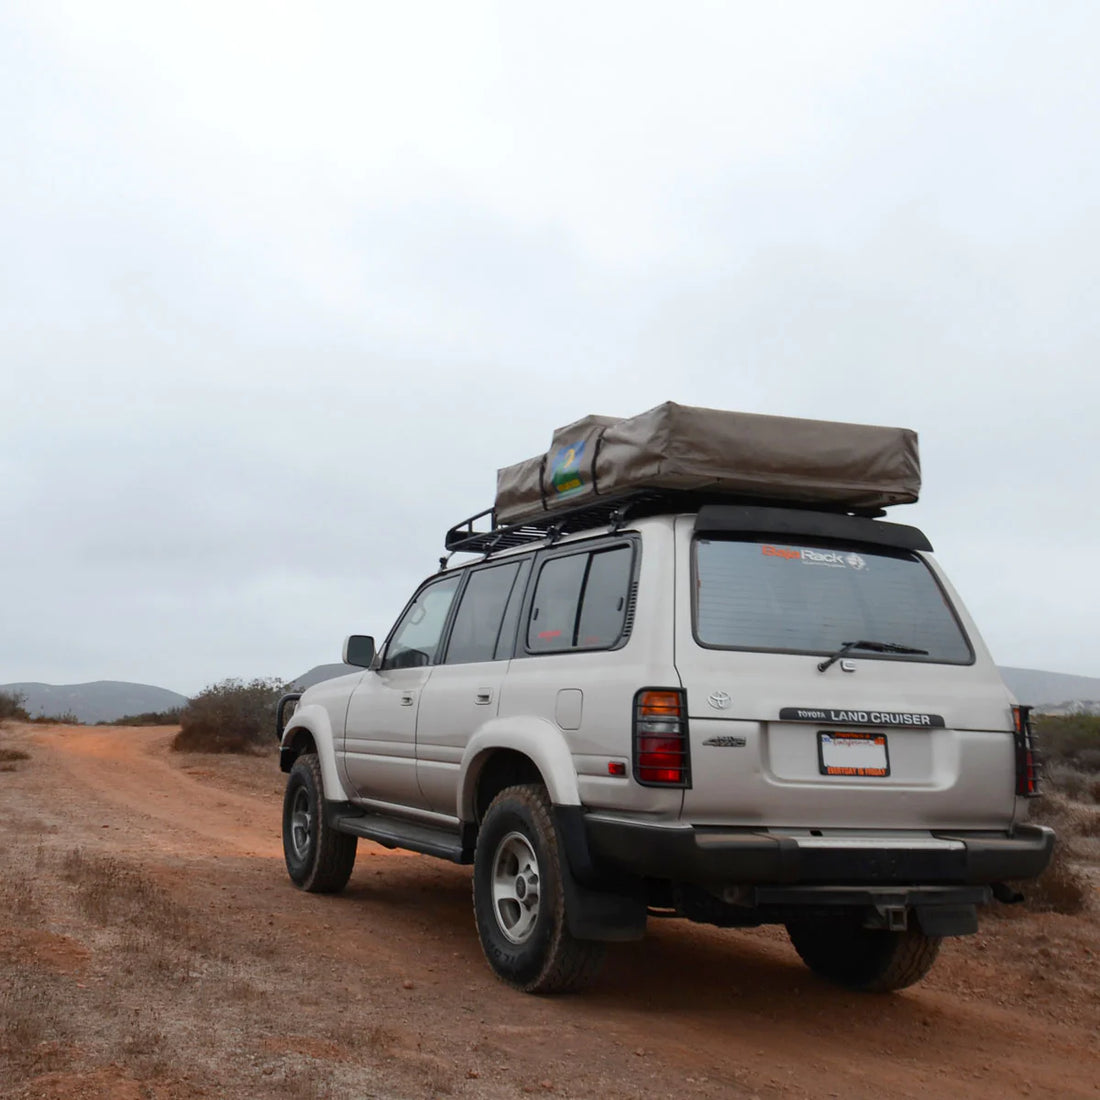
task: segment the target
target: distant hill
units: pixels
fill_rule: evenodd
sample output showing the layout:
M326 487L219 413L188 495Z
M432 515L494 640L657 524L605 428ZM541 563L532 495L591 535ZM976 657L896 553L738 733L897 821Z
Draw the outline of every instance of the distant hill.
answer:
M0 685L0 690L20 694L24 697L24 707L32 717L73 713L80 722L91 724L98 722L111 722L129 715L166 711L186 705L188 698L174 691L154 686L128 682L98 681L89 683L69 685L55 685L33 682L12 683Z
M1078 676L1037 670L1006 667L1001 666L999 670L1008 687L1021 703L1028 703L1045 712L1057 712L1075 713L1085 711L1100 712L1100 678Z

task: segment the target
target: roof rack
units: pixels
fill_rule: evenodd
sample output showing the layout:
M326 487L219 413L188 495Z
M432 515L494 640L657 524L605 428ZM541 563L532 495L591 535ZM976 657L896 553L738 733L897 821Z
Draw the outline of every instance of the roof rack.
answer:
M496 524L495 508L486 509L450 528L445 536L445 549L451 553L467 552L489 554L543 540L554 541L569 534L606 527L615 532L627 521L663 512L692 512L707 504L734 504L741 503L876 517L886 514L882 509L855 509L834 505L754 498L740 498L726 494L711 494L683 491L661 491L644 489L613 497L598 498L572 508L548 512L519 523L503 525ZM476 529L476 523L489 517L489 528Z
M631 515L637 516L639 506L645 503L656 505L669 495L649 491L641 491L611 498L600 498L575 507L546 513L516 524L500 525L496 524L495 509L487 509L461 522L447 531L444 547L450 552L490 553L548 539L552 541L572 533L606 526L615 529ZM476 529L475 524L489 516L489 529Z

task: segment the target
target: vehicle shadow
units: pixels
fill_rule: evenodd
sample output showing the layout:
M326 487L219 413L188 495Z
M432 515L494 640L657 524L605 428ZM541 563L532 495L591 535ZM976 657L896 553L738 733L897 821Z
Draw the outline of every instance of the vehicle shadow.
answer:
M675 1013L680 1016L703 1012L711 1015L765 1019L781 1013L785 1020L842 1017L848 1022L876 1023L886 1012L895 1023L924 1023L932 1009L917 989L889 996L861 994L839 988L813 975L798 958L782 929L721 929L677 919L650 918L644 940L609 945L605 965L595 984L580 997L549 998L545 1005L567 1005L572 1013L582 1003L596 1009L615 1008ZM471 975L481 974L488 988L501 989L483 961L471 911L470 868L437 863L427 857L385 853L364 859L342 897L345 918L374 925L377 933L389 927L404 937L422 938L424 953L443 948L471 964Z

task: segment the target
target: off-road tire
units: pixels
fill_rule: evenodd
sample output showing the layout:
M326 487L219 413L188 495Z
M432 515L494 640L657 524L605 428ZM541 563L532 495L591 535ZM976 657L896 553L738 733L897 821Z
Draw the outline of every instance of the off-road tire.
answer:
M571 991L584 987L594 979L603 961L604 943L575 939L568 927L559 848L547 791L539 784L511 786L500 792L490 804L479 830L475 853L473 883L473 910L483 950L490 967L501 980L523 992L543 994ZM494 899L494 876L497 866L508 859L508 849L524 850L526 845L534 856L538 895L537 916L523 942L513 942L505 932Z
M791 942L806 965L821 977L853 990L884 993L906 988L922 979L935 963L942 938L928 936L912 924L904 932L862 928L857 920L853 919L827 919L787 923L787 929Z
M323 809L323 782L318 756L314 753L306 753L297 758L288 777L283 807L283 844L285 861L290 878L300 889L314 893L333 893L342 890L351 875L356 856L357 838L334 831L325 820ZM302 817L308 813L308 822Z

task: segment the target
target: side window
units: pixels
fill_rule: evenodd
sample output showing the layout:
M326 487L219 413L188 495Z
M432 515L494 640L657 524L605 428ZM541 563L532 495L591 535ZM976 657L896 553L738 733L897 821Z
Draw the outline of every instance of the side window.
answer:
M630 591L633 555L631 547L622 546L592 555L584 590L577 634L577 645L581 648L606 648L616 644L622 632Z
M493 660L505 611L519 568L518 562L476 570L470 576L459 605L444 663L453 664Z
M577 554L553 558L544 564L539 574L528 630L527 650L534 653L561 651L573 648L577 613L589 555Z
M507 660L512 658L515 652L517 640L517 633L523 602L523 598L531 569L533 558L527 557L519 561L519 574L513 586L498 639L497 647L494 655L496 660Z
M424 588L398 622L387 647L381 669L392 669L425 666L433 662L454 596L461 576L455 574Z
M617 642L622 634L630 592L633 558L633 547L619 546L611 549L552 558L544 564L538 578L527 635L527 650L532 653L558 652L581 648L609 648Z

